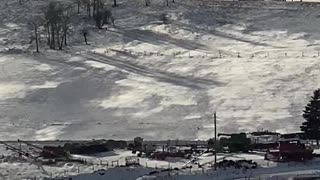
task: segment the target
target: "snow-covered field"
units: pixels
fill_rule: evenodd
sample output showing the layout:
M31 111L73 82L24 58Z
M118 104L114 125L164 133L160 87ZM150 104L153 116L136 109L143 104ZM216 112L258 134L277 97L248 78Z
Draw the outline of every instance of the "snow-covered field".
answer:
M192 0L178 0L167 8L161 0L155 0L149 8L144 7L142 1L134 0L120 0L117 8L111 8L116 19L116 27L109 27L109 31L92 29L89 33L89 46L84 45L80 32L81 23L74 23L73 35L69 40L71 45L63 51L54 51L46 49L45 37L42 37L41 54L32 53L34 45L29 44L32 32L25 19L47 4L45 0L27 1L20 6L17 1L3 0L0 4L0 51L0 125L1 139L85 139L100 138L131 139L136 136L152 139L206 139L212 136L212 113L217 110L219 131L225 132L251 131L262 128L282 132L297 131L302 120L301 113L313 90L319 87L320 78L319 63L320 22L318 4L304 4L284 2L216 2L214 7L211 2ZM164 25L159 18L164 12L170 21Z

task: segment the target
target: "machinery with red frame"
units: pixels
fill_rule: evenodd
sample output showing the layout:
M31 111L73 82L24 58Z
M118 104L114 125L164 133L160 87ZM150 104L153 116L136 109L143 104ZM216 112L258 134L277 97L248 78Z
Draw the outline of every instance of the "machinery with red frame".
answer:
M269 149L266 154L265 157L266 160L270 160L280 162L296 161L300 161L311 160L313 157L313 149L303 144L298 140L294 140L296 141L280 141L278 142L276 147L272 149Z

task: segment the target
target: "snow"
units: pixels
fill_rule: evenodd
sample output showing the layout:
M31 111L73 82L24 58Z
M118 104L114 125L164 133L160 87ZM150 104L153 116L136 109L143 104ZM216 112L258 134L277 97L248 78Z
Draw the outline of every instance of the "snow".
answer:
M52 82L46 81L44 84L40 85L35 85L30 87L31 89L35 89L48 88L54 88L58 87L58 85L62 82Z
M303 109L314 89L319 88L320 77L319 62L320 39L319 28L319 4L308 3L272 2L241 2L182 0L176 0L176 4L166 7L162 0L153 0L151 7L146 8L139 0L124 1L119 0L119 6L111 9L116 18L116 26L103 30L97 30L89 25L88 45L84 45L80 31L83 27L81 20L85 13L84 9L73 21L73 34L68 40L70 45L63 51L48 50L43 35L39 54L33 52L32 31L28 24L28 18L40 12L48 2L43 0L25 2L20 6L17 1L3 0L0 4L0 128L1 140L27 139L32 140L77 139L132 139L138 135L148 140L185 139L207 139L213 137L213 112L217 111L219 132L255 131L260 128L283 133L297 131L303 119L301 115ZM141 165L146 167L129 168L125 167L112 168L100 163L119 160L120 165L124 165L125 157L132 156L132 152L120 150L96 156L73 156L77 158L84 159L96 165L82 165L75 163L62 163L50 166L13 159L0 161L0 179L17 179L63 177L70 175L76 180L97 180L106 178L113 180L153 179L157 178L182 180L231 179L251 177L268 179L277 178L287 179L298 174L319 174L319 159L305 163L279 164L264 160L263 153L257 152L249 154L218 154L218 159L249 159L259 163L259 169L245 172L233 169L214 171L208 166L203 170L196 167L178 172L164 173L148 176L150 171L168 168L181 168L188 160L175 158L159 161L140 158ZM206 154L198 158L200 163L208 165L214 160L212 155ZM165 12L169 21L164 25L160 20L160 16ZM2 154L9 153L2 149ZM275 140L271 137L265 141ZM99 169L107 169L94 172Z
M114 69L112 66L106 65L106 64L93 61L85 61L85 63L95 68L102 68L106 70L107 71Z
M252 160L258 163L259 168L245 171L230 168L229 169L214 171L210 167L202 169L195 166L190 170L189 169L170 172L160 172L162 168L181 168L186 161L186 160L175 158L168 159L164 161L149 160L144 158L140 158L140 163L143 167L127 168L129 167L118 167L104 170L100 170L96 172L72 176L72 179L80 180L85 179L95 180L107 177L113 180L125 179L130 180L152 179L153 178L172 179L170 178L185 180L194 179L205 180L214 178L223 180L232 179L239 179L248 177L268 179L269 178L277 178L279 179L299 176L314 175L319 174L319 160L310 161L305 164L301 163L284 163L280 164L263 160L263 154L256 152L256 154L218 154L218 162L224 158L231 160L241 160L243 159ZM117 151L112 154L105 154L98 157L98 159L82 156L77 156L83 158L88 158L92 161L99 161L114 160L118 158L120 164L124 163L124 156L131 156L129 152L123 151ZM213 154L205 154L199 158L199 164L205 164L213 161ZM147 174L152 171L157 171L159 172L151 176Z
M22 98L24 94L25 93L21 92L24 88L24 86L23 84L7 83L4 83L0 84L0 97L1 99L12 98L19 96L21 97L22 95Z
M46 50L45 39L42 39L41 54L30 53L34 48L30 41L32 32L24 20L48 3L44 1L31 1L20 6L14 1L5 0L1 5L0 52L0 107L1 137L8 139L94 139L102 138L131 139L137 135L149 139L207 139L213 136L212 112L217 111L219 132L254 131L261 128L279 132L292 132L298 130L303 119L301 113L313 90L319 86L319 69L318 54L320 38L319 31L318 4L308 4L277 2L232 2L210 2L206 4L193 0L180 1L168 8L159 0L155 0L149 9L134 1L119 1L120 5L112 10L117 18L115 27L109 27L108 31L91 28L88 38L90 45L85 45L79 32L81 23L73 24L73 34L68 41L70 45L63 51ZM163 24L160 20L161 13L166 13L169 19L168 24ZM57 122L63 126L53 126ZM82 18L75 18L76 23Z
M50 65L46 64L41 64L35 67L35 69L42 71L47 71L52 70L52 67Z
M317 159L304 163L293 162L289 163L277 163L264 160L264 153L260 152L247 153L219 154L217 156L219 162L223 159L234 160L252 160L258 163L259 168L245 171L241 169L228 168L224 170L223 169L213 170L210 164L215 161L213 154L207 153L200 156L198 161L204 168L199 168L194 163L192 169L186 169L182 171L181 167L190 160L178 158L168 158L164 161L152 160L143 157L139 159L141 166L131 167L114 167L118 162L120 166L125 165L125 158L135 156L131 151L119 150L98 154L94 156L75 155L71 158L86 160L87 164L81 164L70 162L60 162L54 165L42 165L36 162L20 160L11 155L1 147L1 154L7 155L0 162L0 173L3 179L17 180L37 177L37 179L69 179L70 177L74 180L98 180L107 178L113 180L122 180L120 179L132 180L141 179L149 177L167 179L173 178L184 180L194 179L205 180L214 178L220 180L235 179L248 177L261 178L285 178L297 176L318 174L320 165L319 160ZM168 168L177 168L181 170L169 172L159 172ZM159 171L155 174L150 176L148 174L153 171ZM112 168L112 161L114 163Z

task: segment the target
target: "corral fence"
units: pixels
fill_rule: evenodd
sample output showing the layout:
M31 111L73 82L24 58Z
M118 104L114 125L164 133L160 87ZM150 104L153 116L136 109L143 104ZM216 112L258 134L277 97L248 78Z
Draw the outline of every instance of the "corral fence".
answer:
M287 58L301 58L299 59L308 58L320 58L320 46L319 48L298 50L296 49L290 50L292 49L269 50L265 50L253 52L249 52L249 53L244 50L240 51L228 51L220 50L212 52L190 51L185 51L175 50L159 52L160 51L143 51L121 50L124 52L120 52L120 50L117 50L116 53L117 54L127 53L138 57L159 56L174 58L202 59L224 59L228 58L243 59L254 59L258 58L268 60L272 59ZM110 49L106 49L104 52L106 54L110 54L115 50Z

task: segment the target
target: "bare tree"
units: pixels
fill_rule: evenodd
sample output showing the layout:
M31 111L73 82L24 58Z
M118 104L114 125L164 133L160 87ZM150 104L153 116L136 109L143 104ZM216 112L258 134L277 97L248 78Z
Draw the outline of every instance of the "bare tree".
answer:
M96 16L96 12L97 0L93 0L93 17L95 20Z
M145 0L145 6L150 6L150 0Z
M96 5L96 9L95 20L96 26L98 29L102 29L103 23L103 5L100 0L97 0Z
M62 29L63 33L62 40L64 40L64 45L67 45L67 37L69 28L70 20L72 14L70 5L69 7L65 7L64 12L62 15L62 27L63 25ZM62 49L62 44L61 47Z
M45 11L45 27L47 31L47 36L48 44L52 49L56 49L57 46L61 51L63 45L67 45L67 37L69 26L71 14L71 7L69 6L64 5L60 3L52 2L51 1Z
M53 2L50 2L44 13L45 21L46 21L45 25L47 32L47 41L50 48L55 49L56 42L55 39L56 29L57 23L59 20L59 12L57 3Z
M88 31L85 27L82 31L82 32L86 46L88 44L87 40L88 32Z
M81 0L81 4L87 9L87 14L90 19L91 17L91 0Z
M42 11L32 6L26 6L25 8L31 13L23 17L28 26L27 26L31 31L32 29L31 39L30 43L35 42L35 46L36 52L39 52L40 41L41 27L43 26L44 22Z
M37 22L32 22L32 24L34 28L34 32L36 45L36 52L39 52L39 39L38 30L39 26Z
M96 14L95 17L96 27L100 29L106 24L112 24L114 25L115 18L112 16L112 12L111 9L106 7L101 1L102 0L97 0Z
M80 13L80 0L77 0L77 11L79 15Z
M42 20L41 22L40 18L34 17L32 17L32 19L28 21L30 22L28 24L30 28L31 28L33 32L31 36L31 44L34 40L35 42L36 53L37 52L39 52L39 28L42 24Z

